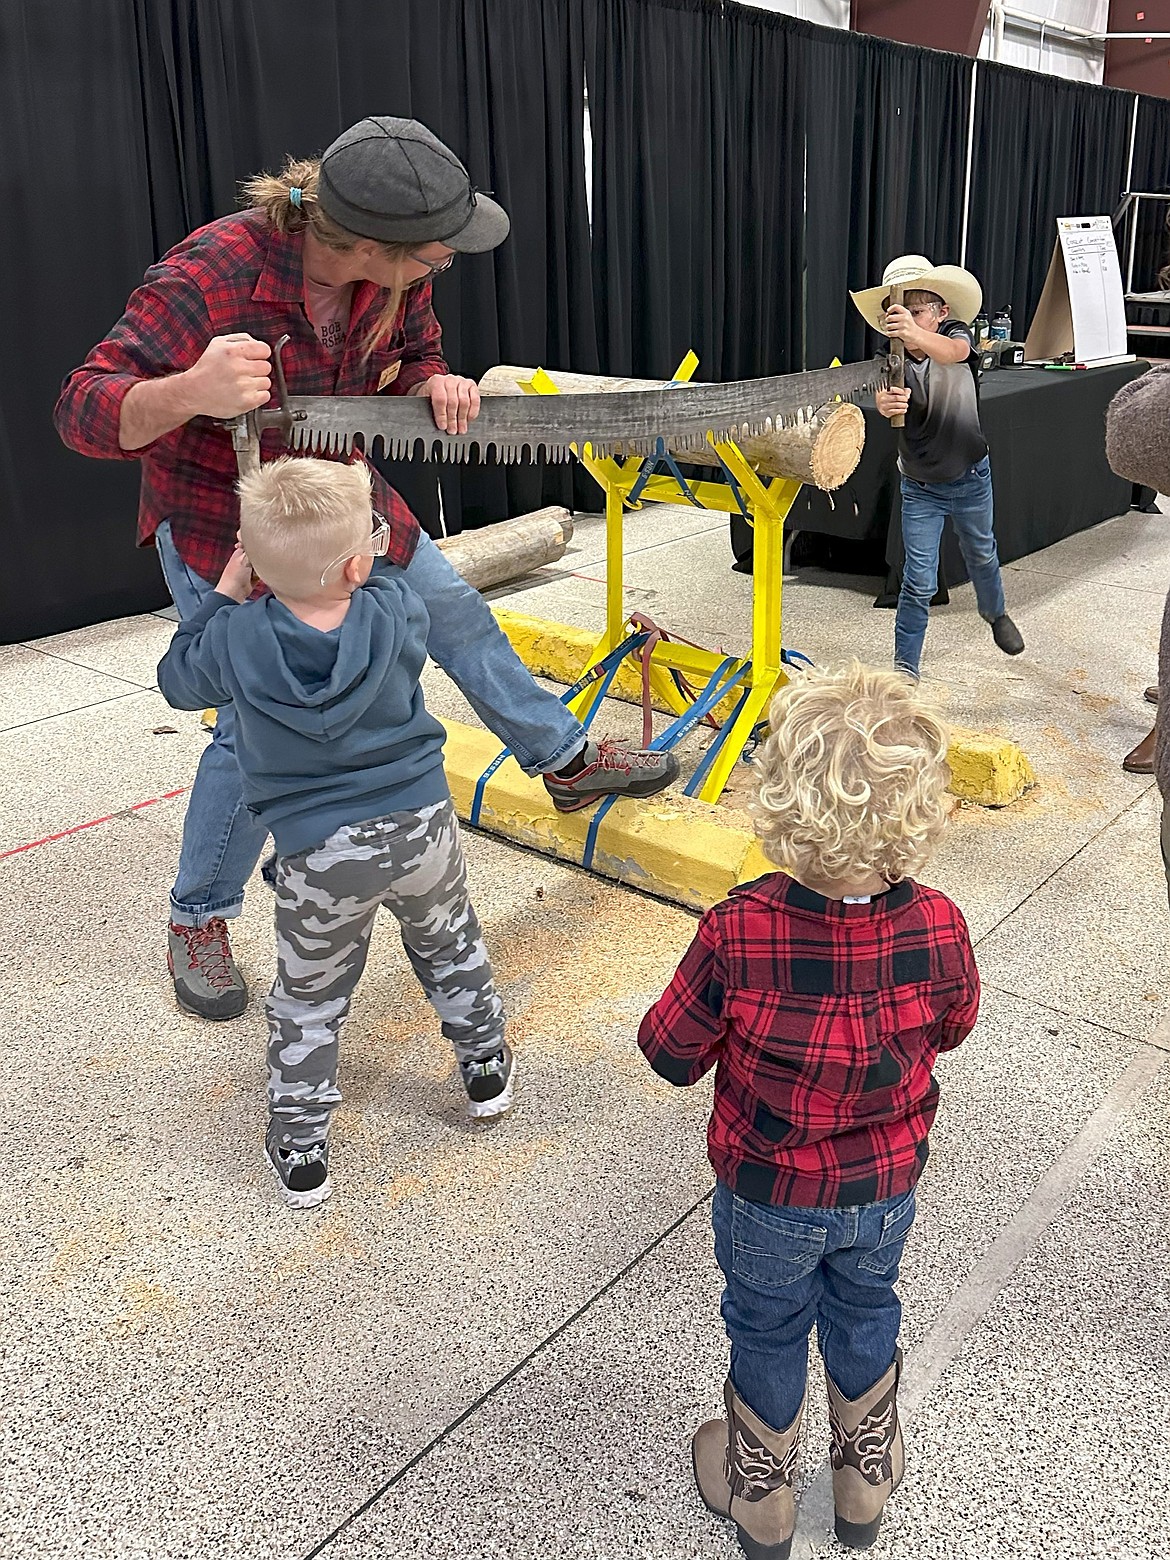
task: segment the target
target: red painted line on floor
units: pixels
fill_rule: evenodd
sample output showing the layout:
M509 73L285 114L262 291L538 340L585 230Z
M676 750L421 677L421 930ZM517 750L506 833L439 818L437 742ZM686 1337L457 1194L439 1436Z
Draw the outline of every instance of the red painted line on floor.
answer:
M126 813L141 810L159 803L185 794L189 787L183 787L157 797L140 802L118 812L103 816L4 851L0 851L0 860L28 851L43 845L63 839L126 815Z

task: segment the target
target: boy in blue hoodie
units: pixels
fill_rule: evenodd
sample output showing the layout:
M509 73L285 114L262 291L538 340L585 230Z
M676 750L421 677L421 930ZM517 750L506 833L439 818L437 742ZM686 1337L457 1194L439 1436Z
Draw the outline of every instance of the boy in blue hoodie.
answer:
M270 1033L266 1156L291 1207L312 1208L329 1197L328 1124L338 1102L338 1045L380 904L396 915L408 958L454 1047L473 1119L499 1116L511 1107L515 1072L492 970L468 891L457 826L443 767L444 728L426 711L419 680L426 656L427 610L398 567L374 562L384 554L389 528L373 510L366 467L285 456L240 481L240 543L213 593L178 630L158 670L160 689L172 706L186 710L233 703L246 804L273 834L276 856L266 871L276 890L277 975L267 1004ZM254 571L272 592L251 601Z

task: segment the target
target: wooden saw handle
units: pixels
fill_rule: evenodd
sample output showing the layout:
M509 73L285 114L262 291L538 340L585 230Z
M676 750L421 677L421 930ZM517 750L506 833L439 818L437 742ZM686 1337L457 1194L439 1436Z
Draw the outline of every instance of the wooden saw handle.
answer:
M905 351L904 342L900 339L891 339L889 358L889 388L901 389L905 387L905 378L904 367ZM904 289L901 284L891 286L889 298L890 305L903 305ZM896 413L889 421L894 428L903 428L905 424L905 415Z

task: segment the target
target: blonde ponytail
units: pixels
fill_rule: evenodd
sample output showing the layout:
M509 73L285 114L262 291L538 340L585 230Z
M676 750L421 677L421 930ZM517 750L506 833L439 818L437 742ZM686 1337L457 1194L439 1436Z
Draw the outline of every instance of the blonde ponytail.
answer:
M260 210L270 227L283 234L309 233L323 246L341 252L350 251L361 239L332 220L322 209L317 199L320 159L296 159L289 156L278 174L263 172L243 181L240 188L242 204ZM363 345L362 358L367 360L377 346L390 337L401 307L404 287L387 288L388 298ZM399 263L409 257L412 245L369 240L375 242L388 259Z

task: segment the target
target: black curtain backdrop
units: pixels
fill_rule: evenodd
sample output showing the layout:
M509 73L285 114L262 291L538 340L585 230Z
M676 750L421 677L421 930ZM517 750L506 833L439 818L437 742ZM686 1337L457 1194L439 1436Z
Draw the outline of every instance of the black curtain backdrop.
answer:
M166 240L159 218L171 203L173 178L149 156L141 110L143 6L114 0L46 6L35 0L8 0L0 9L0 199L4 230L0 245L0 290L8 300L0 391L0 642L8 642L164 605L168 598L153 557L134 548L138 463L88 462L60 445L50 417L62 378L120 314L131 287Z
M700 376L720 379L826 365L836 354L855 358L868 350L864 323L849 304L848 288L869 285L894 254L921 249L939 260L959 257L971 61L708 0L593 0L588 72L593 140L593 245L601 360L609 372L667 375L690 344L700 354Z
M717 0L590 0L587 75L593 145L593 258L600 361L605 372L668 378L689 348L700 357L696 378L718 380L783 372L800 367L803 180L798 87L789 47L791 27L783 17L722 7Z
M1159 193L1170 190L1170 100L1141 96L1139 103L1130 186L1134 191ZM1170 261L1170 237L1166 225L1170 212L1170 203L1141 202L1138 208L1136 244L1134 254L1133 291L1151 291L1158 287L1158 271ZM1123 280L1127 277L1130 224L1134 221L1132 212L1119 232ZM1159 314L1159 323L1165 323L1164 314Z
M1170 99L1149 97L1142 94L1139 101L1134 148L1133 167L1130 188L1140 191L1156 191L1170 186Z
M1011 304L1014 338L1023 341L1039 300L1057 238L1056 217L1113 214L1123 191L1132 123L1133 93L1073 83L1004 66L979 63L967 266L981 279L988 308Z
M286 153L314 154L366 113L390 113L422 120L464 160L478 188L493 192L513 218L510 239L490 256L463 257L435 285L435 303L452 369L476 377L496 362L574 366L588 372L595 364L583 143L583 26L580 5L569 0L396 0L391 6L364 0L319 0L299 8L292 26L286 0L173 0L155 10L146 106L153 139L177 147L183 212L177 236L235 207L238 181L261 167L275 167ZM440 467L447 529L455 531L571 497L571 468ZM432 530L436 522L435 467L386 463L383 468Z
M824 366L837 354L847 361L866 356L876 345L847 292L879 283L886 262L903 253L923 253L936 263L958 263L972 66L969 59L828 29L800 26L797 46L807 153L807 366Z
M479 188L494 191L514 219L510 240L492 256L462 257L436 287L436 304L452 369L476 376L496 361L596 367L583 145L583 21L578 0L318 0L291 13L283 0L71 0L10 0L0 11L0 125L4 134L6 241L0 248L0 277L11 300L6 373L0 388L0 532L6 553L0 595L0 640L9 642L166 603L153 554L133 547L138 464L86 461L61 447L49 419L60 381L116 319L150 261L199 224L235 209L237 181L291 153L313 154L366 113L393 113L422 119L463 156ZM571 468L442 467L447 528L486 522L572 496ZM391 474L433 529L438 514L433 467L396 467Z

